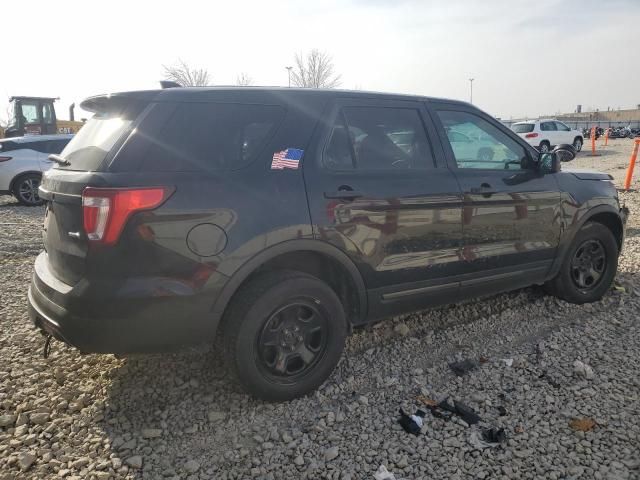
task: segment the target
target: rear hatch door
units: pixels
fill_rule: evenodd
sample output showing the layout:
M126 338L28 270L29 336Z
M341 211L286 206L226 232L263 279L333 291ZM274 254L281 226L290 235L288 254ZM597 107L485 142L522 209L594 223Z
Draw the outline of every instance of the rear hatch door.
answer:
M89 246L83 227L82 192L86 186L108 187L108 177L105 173L112 158L131 132L145 107L144 102L128 99L105 97L96 97L88 103L83 103L83 108L92 110L96 114L86 123L59 155L69 164L56 164L44 174L40 189L40 196L46 201L46 207L43 231L43 241L48 260L47 265L49 269L57 278L70 285L74 284L82 278L85 272L87 255Z

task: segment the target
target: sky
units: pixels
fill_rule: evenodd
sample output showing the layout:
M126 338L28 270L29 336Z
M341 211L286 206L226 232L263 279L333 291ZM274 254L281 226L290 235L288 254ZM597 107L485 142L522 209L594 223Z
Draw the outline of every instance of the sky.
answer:
M293 64L294 54L316 48L331 55L343 88L414 94L468 100L473 77L473 103L496 117L507 119L575 111L576 105L602 109L633 108L640 103L640 17L639 0L385 0L267 1L261 0L150 2L141 0L75 1L32 0L7 2L3 7L4 60L0 63L0 118L4 118L9 95L57 96L57 118L68 119L68 105L92 95L119 91L158 88L164 67L182 59L194 67L207 68L215 85L233 85L241 72L246 72L257 85L287 85L287 66ZM90 115L76 109L76 118Z

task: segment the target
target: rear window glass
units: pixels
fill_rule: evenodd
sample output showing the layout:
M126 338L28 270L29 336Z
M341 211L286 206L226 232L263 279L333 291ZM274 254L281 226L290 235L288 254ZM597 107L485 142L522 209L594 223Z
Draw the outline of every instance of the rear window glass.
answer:
M516 133L527 133L532 132L534 128L534 124L515 124L512 126L512 130Z
M243 167L255 159L266 143L273 135L283 116L284 110L281 106L266 105L207 103L185 103L179 105L160 133L159 137L150 139L153 143L140 168L147 171L180 171L231 170Z
M99 168L109 152L123 135L129 132L134 119L140 110L136 109L129 112L98 112L87 122L71 140L60 154L64 158L71 163L67 166L58 165L54 168L63 168L69 170L95 171Z

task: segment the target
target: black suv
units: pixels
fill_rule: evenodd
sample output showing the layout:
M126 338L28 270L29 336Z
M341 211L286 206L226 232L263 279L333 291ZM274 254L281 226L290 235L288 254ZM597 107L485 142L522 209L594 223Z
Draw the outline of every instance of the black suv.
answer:
M316 389L337 365L348 331L378 319L467 298L539 284L568 302L583 303L600 299L614 280L627 215L607 174L560 171L560 161L574 158L570 145L542 155L494 118L466 103L413 96L331 90L244 88L180 88L89 97L81 107L96 113L56 159L58 164L44 175L40 196L47 201L43 238L45 250L37 258L29 294L30 316L37 327L84 352L123 353L160 351L220 338L230 369L253 395L270 400L287 400Z

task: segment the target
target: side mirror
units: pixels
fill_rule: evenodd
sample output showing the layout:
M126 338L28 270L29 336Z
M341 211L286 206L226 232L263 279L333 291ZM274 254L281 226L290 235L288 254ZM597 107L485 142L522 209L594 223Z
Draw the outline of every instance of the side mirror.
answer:
M541 173L555 173L560 171L561 169L559 160L555 153L540 153L538 159L537 165Z
M560 162L565 162L573 160L576 156L577 152L573 145L567 144L561 144L556 146L552 152L557 157Z
M552 152L548 153L539 153L538 165L541 172L546 173L555 173L561 171L561 163L573 160L577 153L574 147L568 144L561 144L556 146Z

